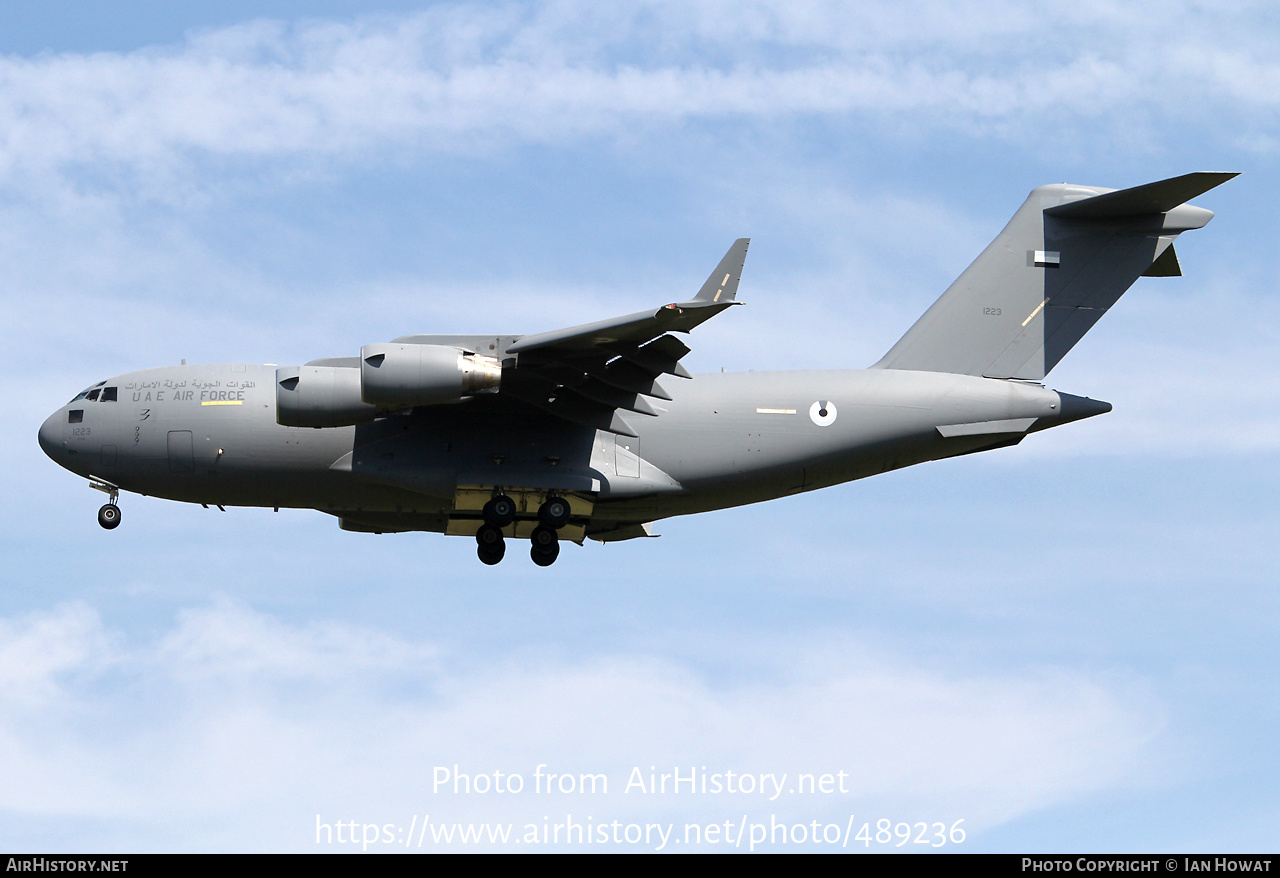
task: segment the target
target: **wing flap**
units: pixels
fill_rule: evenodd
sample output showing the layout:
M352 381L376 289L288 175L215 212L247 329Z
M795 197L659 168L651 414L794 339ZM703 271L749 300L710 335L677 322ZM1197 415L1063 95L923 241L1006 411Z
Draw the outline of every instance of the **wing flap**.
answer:
M658 413L644 398L641 394L616 388L589 376L581 385L570 387L574 392L591 400L613 408L621 408L637 413L656 417Z
M664 335L640 347L618 346L609 347L611 351L656 378L662 374L669 374L683 378L692 378L690 374L678 361L691 350L673 335Z
M615 361L593 376L604 383L621 390L648 395L664 400L672 400L671 396L657 381L653 376L643 369L625 361Z
M616 411L616 407L593 400L564 385L547 380L535 374L527 374L503 384L502 392L564 420L592 428L630 437L639 436L626 420Z

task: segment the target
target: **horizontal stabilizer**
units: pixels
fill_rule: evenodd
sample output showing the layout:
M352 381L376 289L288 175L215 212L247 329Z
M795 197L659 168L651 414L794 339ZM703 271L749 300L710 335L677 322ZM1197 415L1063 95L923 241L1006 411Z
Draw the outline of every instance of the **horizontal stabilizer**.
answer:
M1197 172L1122 190L1111 191L1045 209L1045 215L1077 219L1095 219L1158 214L1171 210L1235 177L1238 173Z

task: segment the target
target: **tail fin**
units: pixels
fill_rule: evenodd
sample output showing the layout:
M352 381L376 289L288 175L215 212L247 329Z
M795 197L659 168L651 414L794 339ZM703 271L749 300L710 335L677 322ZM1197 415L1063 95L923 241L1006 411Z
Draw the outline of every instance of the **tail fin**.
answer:
M1181 274L1171 243L1180 232L1205 226L1213 212L1184 203L1234 177L1236 173L1194 173L1124 190L1057 184L1037 187L1001 233L873 368L948 372L998 378L1041 380L1140 276L1168 276Z

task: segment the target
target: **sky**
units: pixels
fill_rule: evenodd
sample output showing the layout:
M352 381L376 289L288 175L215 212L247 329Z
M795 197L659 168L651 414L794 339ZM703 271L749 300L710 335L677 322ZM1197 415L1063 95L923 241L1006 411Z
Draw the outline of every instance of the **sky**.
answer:
M0 570L0 849L41 852L255 851L422 852L459 849L1086 852L1274 851L1280 843L1280 702L1275 498L1280 492L1280 310L1269 269L1280 146L1280 34L1271 4L927 2L350 3L54 2L0 8L0 353L8 401L0 421ZM493 569L478 563L472 541L430 534L350 535L317 511L203 508L124 494L122 527L104 532L93 518L102 497L43 456L35 440L41 421L86 385L123 372L180 362L300 363L411 333L533 333L624 314L694 293L735 237L752 237L736 308L693 332L686 364L695 372L865 367L876 361L1000 230L1032 187L1053 181L1122 188L1196 170L1243 173L1197 201L1218 216L1177 243L1184 278L1142 279L1048 377L1050 387L1113 402L1113 413L1029 437L1018 447L919 466L772 503L659 522L660 539L565 547L553 568L536 568L519 551ZM650 787L664 773L734 785L719 792Z

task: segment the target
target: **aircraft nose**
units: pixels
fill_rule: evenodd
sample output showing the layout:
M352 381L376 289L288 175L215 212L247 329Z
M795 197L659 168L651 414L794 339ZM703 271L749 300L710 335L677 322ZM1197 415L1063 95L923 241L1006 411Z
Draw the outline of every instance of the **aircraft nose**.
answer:
M52 459L57 460L55 455L61 446L59 435L60 418L65 416L62 412L58 412L46 419L39 430L38 438L41 449Z

